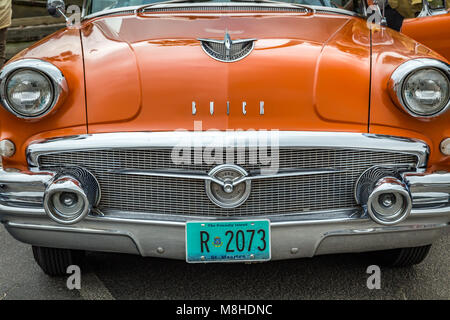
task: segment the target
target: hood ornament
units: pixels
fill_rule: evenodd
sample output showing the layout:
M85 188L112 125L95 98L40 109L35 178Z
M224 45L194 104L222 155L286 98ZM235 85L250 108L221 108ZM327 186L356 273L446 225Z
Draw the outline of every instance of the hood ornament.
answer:
M198 39L201 43L202 48L205 52L207 54L214 59L223 62L234 62L240 60L244 58L251 53L254 47L254 42L257 39L244 39L232 40L227 30L223 40L209 39L204 39L202 38Z

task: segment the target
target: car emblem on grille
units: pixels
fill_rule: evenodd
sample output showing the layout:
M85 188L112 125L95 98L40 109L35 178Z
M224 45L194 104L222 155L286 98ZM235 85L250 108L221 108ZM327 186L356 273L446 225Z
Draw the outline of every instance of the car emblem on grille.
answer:
M254 47L254 42L257 39L244 39L232 40L228 32L226 32L223 40L209 39L198 39L201 43L201 45L206 54L216 60L224 62L234 62L240 60L244 58L250 54Z
M243 204L248 198L250 194L251 185L251 181L246 179L241 181L241 179L247 176L247 172L242 168L236 165L230 164L223 164L212 169L208 174L210 178L205 181L206 192L210 200L215 204L223 208L235 208Z

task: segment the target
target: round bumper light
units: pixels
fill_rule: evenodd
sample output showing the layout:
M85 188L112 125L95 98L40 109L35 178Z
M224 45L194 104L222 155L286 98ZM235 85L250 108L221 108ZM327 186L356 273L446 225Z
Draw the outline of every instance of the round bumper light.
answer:
M55 221L62 224L73 224L79 222L89 213L93 206L98 204L100 197L100 190L95 177L86 170L77 168L69 170L59 173L51 184L47 188L44 194L44 207L48 216Z
M0 141L0 156L5 157L12 157L15 153L16 150L15 147L14 143L11 141L6 139Z
M54 181L47 189L44 198L44 207L48 215L57 222L65 224L69 224L78 222L88 214L90 205L88 198L78 181L68 176L64 176ZM67 203L69 198L72 203Z
M367 201L367 211L370 217L376 222L385 225L389 225L396 224L402 221L410 214L412 206L411 197L405 185L399 179L392 177L387 177L379 180L370 194Z
M450 138L447 138L442 141L440 146L441 150L441 152L445 155L450 155Z

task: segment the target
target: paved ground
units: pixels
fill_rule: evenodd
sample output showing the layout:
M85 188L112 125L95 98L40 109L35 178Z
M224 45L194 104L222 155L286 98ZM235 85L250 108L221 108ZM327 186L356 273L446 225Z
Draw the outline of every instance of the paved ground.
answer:
M87 257L87 265L82 268L82 290L67 290L65 278L51 278L45 275L34 262L30 246L17 242L0 225L0 299L245 299L450 299L450 235L443 238L433 246L429 256L425 262L412 268L390 269L381 269L381 290L369 290L366 286L368 264L362 256L354 255L333 255L304 259L248 265L242 264L214 265L189 265L182 261L146 258L130 255L94 253L89 253Z

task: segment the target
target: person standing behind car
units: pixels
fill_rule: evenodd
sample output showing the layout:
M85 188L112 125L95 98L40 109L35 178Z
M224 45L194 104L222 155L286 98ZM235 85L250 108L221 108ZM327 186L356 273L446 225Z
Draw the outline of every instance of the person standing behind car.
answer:
M387 0L385 8L385 15L387 22L387 26L397 31L400 31L404 19L415 18L421 12L422 8L422 0ZM439 4L443 4L443 0L428 0L429 4L433 7L439 7Z
M6 43L7 29L11 24L11 14L12 16L11 4L12 0L0 0L0 69L4 64L6 60L6 55L5 57L6 51Z
M420 12L422 8L422 0L388 0L389 5L406 19L408 18L412 18L416 17L419 12L420 14Z

